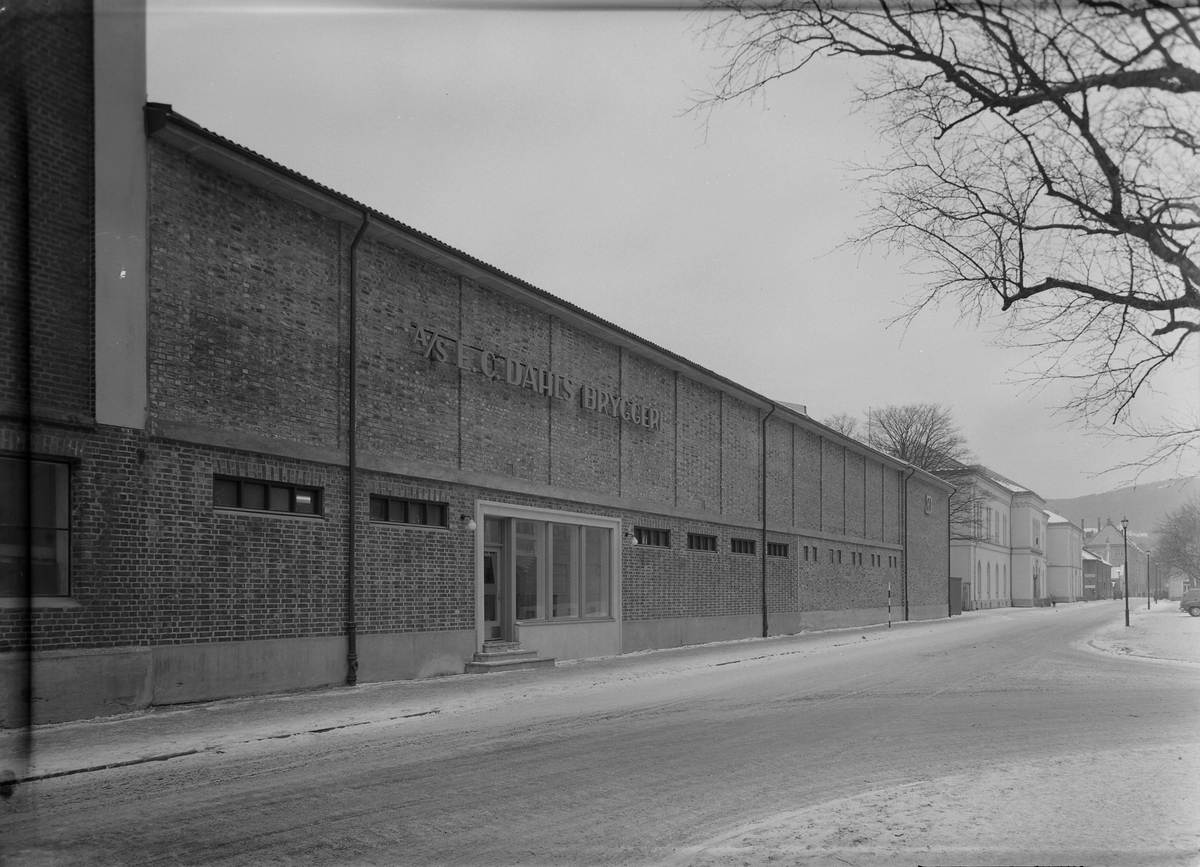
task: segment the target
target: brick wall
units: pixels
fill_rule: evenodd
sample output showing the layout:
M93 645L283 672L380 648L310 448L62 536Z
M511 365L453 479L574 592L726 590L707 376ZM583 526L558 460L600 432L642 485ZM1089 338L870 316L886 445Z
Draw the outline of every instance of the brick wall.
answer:
M613 495L619 495L622 472L621 426L615 418L581 409L575 401L552 400L551 405L551 484ZM556 321L552 335L552 369L569 370L576 378L586 376L595 385L611 392L620 390L620 353L618 348L591 335ZM673 445L673 430L669 433L665 430L660 436L670 436ZM671 467L672 459L667 461L667 468Z
M846 525L845 473L846 472L845 447L827 440L822 440L821 449L821 514L818 529L839 534L845 533Z
M24 415L28 396L25 390L26 363L30 364L34 415L43 419L87 424L94 416L94 389L92 312L93 224L92 214L93 172L92 31L89 2L53 1L7 3L0 35L0 177L4 186L0 199L0 413ZM26 291L31 303L26 321Z
M845 457L845 534L866 539L866 462L863 455L846 450Z
M724 395L722 401L722 449L721 454L722 514L749 520L761 520L761 415L758 410L728 395Z
M908 513L908 585L910 606L938 606L948 604L947 590L949 577L948 497L946 492L914 476L909 482ZM927 496L931 511L925 512Z
M41 435L34 451L73 459L72 594L77 606L34 610L37 646L48 649L342 635L346 617L347 474L334 455L346 446L348 399L348 255L354 230L151 142L151 412L157 418L329 450L324 463L245 452L131 432L87 430ZM359 546L358 617L363 634L468 629L474 625L475 575L473 539L457 519L480 499L607 515L672 531L671 549L622 545L624 619L759 614L761 607L762 411L375 237L359 246L359 453L479 474L497 480L494 488L364 471L356 508L366 517L370 493L448 502L452 526L438 529L363 523ZM870 540L899 542L899 473L776 417L768 423L768 516L790 555L767 558L768 605L773 612L881 607L895 569L870 563L873 552L885 563L895 550L870 546ZM417 328L658 408L660 431L515 384L427 352ZM263 515L212 508L213 473L320 487L325 501L323 517ZM663 504L663 513L591 505L570 493L622 496L633 504ZM557 486L562 498L513 493L504 479ZM717 553L686 550L688 531L717 536ZM5 610L0 645L12 647L23 613ZM935 553L920 561L924 596L936 585ZM0 427L0 449L20 450L17 427ZM756 555L731 554L731 538L754 539ZM855 537L831 541L803 531ZM827 563L828 549L842 552L842 562ZM806 544L821 556L803 561ZM940 553L935 537L920 540Z
M682 508L721 512L722 449L722 413L720 393L682 376L677 376L677 390L676 394L678 435L677 448L677 490L676 505Z
M342 287L342 231L336 223L200 163L167 146L151 142L150 295L149 381L151 413L158 417L333 448L341 443L345 395L341 346L346 334L346 301Z
M675 499L675 460L674 399L675 377L672 372L655 363L624 351L621 360L621 395L646 405L658 407L662 412L661 431L633 424L621 424L622 495L641 501L673 506Z
M886 606L888 583L892 583L892 597L896 620L902 619L902 576L898 554L895 549L802 536L797 539L799 548L797 561L798 573L798 601L801 611L841 611L859 608L881 608ZM861 554L862 565L855 564L855 554ZM810 549L809 559L805 559L804 546ZM877 566L872 561L872 554L879 558ZM894 566L888 557L897 557Z
M768 525L795 525L795 488L793 481L795 470L793 443L793 425L771 417L767 423L767 515Z
M822 522L822 438L812 432L800 429L794 431L795 449L794 495L795 503L795 526L820 530Z

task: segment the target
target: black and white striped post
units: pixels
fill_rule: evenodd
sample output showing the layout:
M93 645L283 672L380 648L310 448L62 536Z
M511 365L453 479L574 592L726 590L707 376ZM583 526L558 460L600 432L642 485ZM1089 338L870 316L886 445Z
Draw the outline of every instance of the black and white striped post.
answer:
M892 592L891 581L888 584L888 628L891 629L891 605Z

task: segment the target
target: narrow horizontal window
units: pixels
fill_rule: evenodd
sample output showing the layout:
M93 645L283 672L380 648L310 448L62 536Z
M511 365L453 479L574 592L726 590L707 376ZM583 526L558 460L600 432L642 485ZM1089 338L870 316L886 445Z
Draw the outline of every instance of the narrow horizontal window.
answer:
M414 499L385 497L380 495L370 495L370 521L381 523L392 523L427 526L446 528L448 504Z
M670 546L670 531L665 529L650 528L634 526L634 535L638 544L643 546L669 548Z
M730 549L732 553L739 554L747 554L751 555L755 554L756 548L755 540L732 538L730 541Z
M213 507L270 512L318 515L322 514L321 489L316 488L221 476L213 476Z
M775 542L767 542L767 552L768 556L787 558L788 556L788 544Z
M709 535L689 533L687 539L687 546L689 550L712 552L717 552L717 537Z

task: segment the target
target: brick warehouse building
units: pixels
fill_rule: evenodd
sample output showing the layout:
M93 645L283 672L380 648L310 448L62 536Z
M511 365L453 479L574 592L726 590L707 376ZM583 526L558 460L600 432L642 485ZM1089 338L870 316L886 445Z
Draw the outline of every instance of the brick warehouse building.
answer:
M948 484L820 425L797 407L770 400L197 126L165 105L145 103L144 9L92 15L89 3L63 1L55 15L31 14L45 4L18 5L20 35L0 48L18 82L3 92L3 172L21 188L3 207L4 380L0 413L0 568L6 725L21 722L20 684L31 647L34 719L47 722L241 694L462 672L493 639L560 660L885 620L890 590L897 621L948 615ZM21 478L31 468L27 513Z

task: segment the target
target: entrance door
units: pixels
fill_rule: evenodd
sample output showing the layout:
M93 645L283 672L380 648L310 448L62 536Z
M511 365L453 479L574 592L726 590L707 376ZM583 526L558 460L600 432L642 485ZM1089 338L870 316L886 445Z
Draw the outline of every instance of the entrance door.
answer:
M504 639L504 623L503 612L504 587L501 551L499 548L489 548L484 551L483 571L484 633L485 640Z

